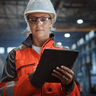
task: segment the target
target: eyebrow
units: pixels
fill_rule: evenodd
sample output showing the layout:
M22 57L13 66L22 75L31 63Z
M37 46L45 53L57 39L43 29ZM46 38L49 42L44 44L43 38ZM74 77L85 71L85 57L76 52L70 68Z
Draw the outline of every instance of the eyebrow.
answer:
M33 15L34 16L30 15L32 16L28 15L27 18L32 17L37 17L39 16L35 16ZM38 17L48 17L50 16L43 15L41 16Z

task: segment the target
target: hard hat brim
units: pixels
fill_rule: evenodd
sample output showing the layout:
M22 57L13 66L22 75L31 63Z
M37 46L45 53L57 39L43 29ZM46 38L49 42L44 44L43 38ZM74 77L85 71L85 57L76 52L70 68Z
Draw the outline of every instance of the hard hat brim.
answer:
M36 10L34 11L29 11L24 14L26 17L28 14L35 13L40 13L38 12L43 13L53 14L54 16L55 17L53 18L55 23L56 19L56 13L51 12L53 13L47 11L41 10Z

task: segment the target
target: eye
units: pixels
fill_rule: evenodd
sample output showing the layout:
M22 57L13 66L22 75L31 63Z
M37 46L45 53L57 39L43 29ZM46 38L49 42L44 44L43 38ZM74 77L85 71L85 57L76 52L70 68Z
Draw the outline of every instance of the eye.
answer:
M31 19L32 21L36 21L37 19L33 17Z
M46 17L41 17L41 21L45 21L49 19Z
M29 21L34 22L37 20L36 18L32 17L33 18L28 18Z

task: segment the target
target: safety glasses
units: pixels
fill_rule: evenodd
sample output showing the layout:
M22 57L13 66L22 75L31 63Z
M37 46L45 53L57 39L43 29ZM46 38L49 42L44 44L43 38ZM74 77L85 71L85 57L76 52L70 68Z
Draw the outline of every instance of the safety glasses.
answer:
M39 21L41 25L42 24L46 24L47 23L49 19L52 19L48 17L33 17L29 18L29 16L27 19L30 24L34 25L38 23Z

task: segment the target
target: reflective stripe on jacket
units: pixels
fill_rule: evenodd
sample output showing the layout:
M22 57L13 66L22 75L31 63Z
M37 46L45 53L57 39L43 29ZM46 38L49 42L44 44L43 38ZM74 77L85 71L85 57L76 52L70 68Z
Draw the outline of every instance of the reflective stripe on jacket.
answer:
M39 89L36 89L30 82L29 78L29 74L33 73L35 70L37 66L41 56L45 48L61 49L65 50L67 49L62 46L58 46L60 45L56 44L52 38L52 34L51 34L49 39L45 42L41 48L40 52L40 56L35 50L32 49L32 34L30 34L30 36L24 41L22 45L14 49L9 53L7 58L6 61L2 77L0 84L0 92L1 96L80 96L80 86L74 79L73 85L71 89L66 91L62 89L61 83L45 83L43 87ZM15 82L16 81L18 82Z

